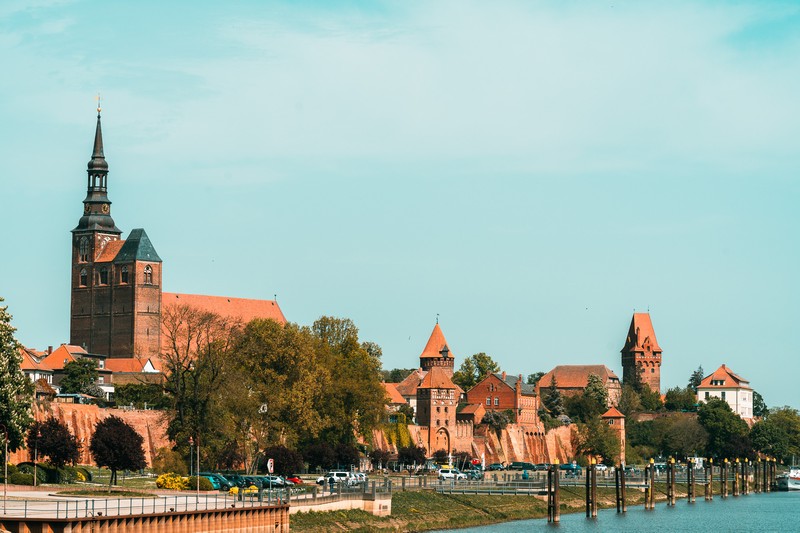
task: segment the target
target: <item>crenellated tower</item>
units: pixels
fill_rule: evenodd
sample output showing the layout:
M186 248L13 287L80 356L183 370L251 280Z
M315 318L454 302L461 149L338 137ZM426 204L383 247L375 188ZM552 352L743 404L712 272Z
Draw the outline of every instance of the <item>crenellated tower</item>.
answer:
M435 367L441 368L451 378L454 371L454 356L449 347L437 320L436 324L425 347L420 355L420 368L424 371L429 371Z
M639 372L643 383L648 385L653 391L660 392L660 369L662 358L662 350L658 344L649 313L634 313L624 346L621 352L621 359L623 370L623 383L632 384L634 373Z

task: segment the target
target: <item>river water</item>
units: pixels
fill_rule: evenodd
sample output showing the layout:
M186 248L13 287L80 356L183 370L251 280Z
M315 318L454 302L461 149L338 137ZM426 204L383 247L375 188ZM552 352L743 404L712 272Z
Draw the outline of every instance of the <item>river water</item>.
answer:
M525 520L457 530L461 533L506 533L522 531L556 531L573 533L594 532L645 532L650 531L658 533L687 532L800 532L800 492L779 492L771 493L751 494L723 499L716 495L713 501L707 502L701 497L693 504L688 504L685 499L676 501L675 507L669 507L664 503L658 503L655 510L646 511L643 506L630 506L625 514L617 514L615 509L599 510L597 519L587 519L584 513L562 514L560 524L548 524L547 519Z

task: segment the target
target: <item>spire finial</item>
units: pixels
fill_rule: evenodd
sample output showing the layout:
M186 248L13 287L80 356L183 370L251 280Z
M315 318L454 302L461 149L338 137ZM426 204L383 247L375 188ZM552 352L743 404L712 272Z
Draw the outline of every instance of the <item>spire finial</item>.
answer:
M438 326L439 322L439 313L437 313L436 316L436 323Z
M95 98L97 102L97 108L98 118L100 118L101 109L101 105L100 103L102 99L100 93L98 92L96 97Z

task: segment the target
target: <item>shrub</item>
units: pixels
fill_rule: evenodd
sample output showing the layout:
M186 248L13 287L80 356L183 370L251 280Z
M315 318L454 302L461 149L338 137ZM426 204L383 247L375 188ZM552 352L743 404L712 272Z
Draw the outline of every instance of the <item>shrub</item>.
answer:
M199 479L199 490L204 491L209 491L214 490L213 486L210 480L206 477L200 476ZM187 487L188 490L195 490L198 485L198 476L193 476L188 478Z
M163 447L158 449L152 465L153 469L156 473L167 473L171 472L183 475L185 475L188 470L186 464L181 454L167 447Z
M8 477L11 484L18 485L33 485L33 475L19 472L16 472Z
M160 474L156 480L156 485L158 489L179 490L184 490L188 487L187 479L182 477L178 474L170 472L171 473Z

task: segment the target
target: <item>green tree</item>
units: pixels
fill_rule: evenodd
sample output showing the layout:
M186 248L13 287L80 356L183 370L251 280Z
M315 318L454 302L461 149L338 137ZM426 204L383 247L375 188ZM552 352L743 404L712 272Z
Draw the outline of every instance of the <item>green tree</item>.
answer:
M708 440L708 434L696 418L682 417L677 419L670 425L665 434L663 440L663 451L668 454L684 458L704 453Z
M32 403L33 393L33 385L25 376L21 369L22 359L20 352L20 347L14 336L15 329L11 325L12 316L7 312L7 306L0 306L0 385L0 423L8 430L8 445L9 451L15 451L23 446L26 432L32 421L30 408ZM4 301L0 296L0 304Z
M69 430L66 425L53 417L49 417L45 422L34 422L29 429L27 437L27 444L30 458L34 460L34 453L38 453L38 457L47 457L52 465L60 468L68 464L73 464L80 459L80 444L78 440Z
M397 368L390 370L383 370L381 371L384 381L388 383L398 383L402 381L410 375L415 369L406 369Z
M405 416L405 424L409 424L413 423L414 419L414 409L408 404L404 404L399 407L397 412Z
M424 447L412 446L402 447L398 449L398 462L401 464L410 465L414 464L419 465L424 465L426 460L426 451Z
M696 411L696 405L697 401L696 396L696 392L690 387L682 388L676 387L667 390L665 397L664 408L669 411L680 411L685 412Z
M68 393L72 394L83 393L96 383L99 376L97 361L90 358L84 357L67 363L64 367L64 376L60 383L60 389L62 393Z
M164 390L161 385L154 383L130 383L115 386L114 399L117 406L125 406L132 405L138 409L148 408L149 409L166 409L169 405L169 397L164 394Z
M488 411L483 416L481 423L487 425L494 430L498 434L507 427L511 420L506 412Z
M707 432L709 436L707 450L711 456L720 459L750 456L751 452L748 437L749 429L746 423L737 415L733 413L727 402L718 398L710 398L707 402L701 405L698 410L698 420Z
M595 403L599 409L604 410L607 408L608 402L608 392L603 383L602 379L598 376L594 374L589 374L587 381L587 385L582 394Z
M308 464L310 469L315 469L319 468L324 469L328 469L334 467L336 463L336 454L333 448L327 442L318 442L307 445L303 450L303 457Z
M279 445L266 448L262 457L262 465L260 470L266 472L268 459L273 459L274 469L274 473L281 476L289 476L301 472L304 466L303 457L298 451L289 448Z
M691 375L688 383L688 387L692 390L695 395L698 388L702 381L704 377L704 372L702 366L699 366Z
M567 397L564 400L564 405L565 411L571 420L586 423L602 414L606 410L606 406L598 402L596 398L584 391L584 393Z
M646 384L639 393L642 409L646 411L659 411L663 409L663 404L660 393L649 388Z
M449 455L446 449L439 449L434 452L432 457L434 461L438 464L447 464L449 460Z
M626 417L630 417L631 414L641 411L642 408L640 396L631 385L626 384L622 386L618 408Z
M372 463L373 469L380 469L386 467L391 456L390 452L380 449L381 448L376 448L369 453L369 457Z
M543 372L539 371L528 375L526 383L530 385L537 385L539 381L545 374L545 372Z
M109 493L112 485L116 483L118 470L142 470L146 465L143 443L144 439L133 428L120 418L115 416L110 416L96 424L94 433L90 443L90 450L96 464L101 467L108 467L111 471L109 483Z
M780 459L787 462L800 455L800 415L796 409L786 406L781 408L772 410L767 416L755 424L750 432L750 436L755 449L763 453Z
M542 394L542 404L551 416L556 417L564 413L564 405L563 398L560 391L558 389L557 383L555 375L551 376L551 381L548 388Z
M172 472L183 476L188 474L188 467L181 454L167 447L162 447L157 450L153 461L152 468L155 473L159 474Z
M769 410L761 394L756 391L753 391L753 417L763 417L768 416Z
M455 384L459 385L463 390L467 391L473 387L480 381L490 374L501 371L499 365L490 356L485 353L481 352L468 357L463 361L458 371L454 372L452 380Z
M575 448L578 453L584 455L592 455L601 456L605 464L612 464L618 459L620 451L620 443L617 433L604 421L599 417L594 417L584 424L579 424L577 432L575 434L576 439Z

